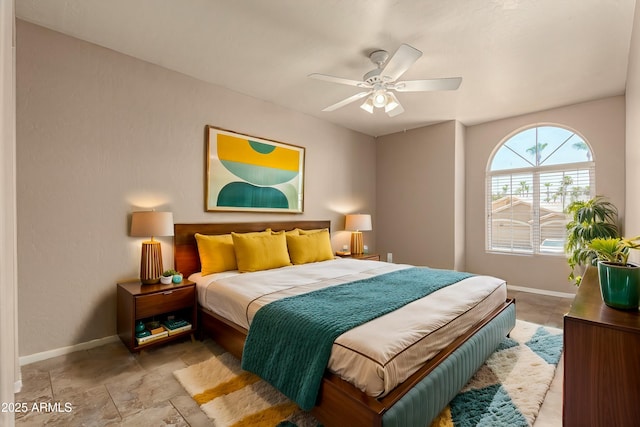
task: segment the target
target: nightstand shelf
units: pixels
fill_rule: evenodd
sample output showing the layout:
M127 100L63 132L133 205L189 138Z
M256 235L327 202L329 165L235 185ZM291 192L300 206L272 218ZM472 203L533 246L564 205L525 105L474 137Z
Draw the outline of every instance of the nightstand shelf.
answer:
M350 258L362 260L371 260L380 261L380 255L378 254L357 254L359 255L353 254L349 254L351 255L336 255L342 258Z
M197 328L197 304L195 283L185 279L179 284L170 284L144 285L138 280L127 281L117 284L117 332L123 342L131 352L136 352L146 348L178 339L187 335L193 335ZM177 318L182 318L191 324L191 329L177 333L142 344L138 344L135 335L135 326L138 321L148 322L154 320L165 320L169 315L173 315Z

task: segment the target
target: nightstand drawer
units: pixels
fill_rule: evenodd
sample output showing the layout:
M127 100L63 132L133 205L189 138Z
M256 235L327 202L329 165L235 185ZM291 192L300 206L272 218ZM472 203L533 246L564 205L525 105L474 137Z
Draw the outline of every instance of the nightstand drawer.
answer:
M186 288L165 290L165 291L147 295L143 295L135 297L136 311L136 318L139 319L177 310L187 307L192 307L195 303L195 287Z

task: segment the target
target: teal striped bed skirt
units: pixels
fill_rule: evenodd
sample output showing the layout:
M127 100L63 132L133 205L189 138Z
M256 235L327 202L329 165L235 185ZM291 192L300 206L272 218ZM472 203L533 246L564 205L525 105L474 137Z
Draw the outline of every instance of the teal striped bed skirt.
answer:
M456 395L493 352L515 325L515 303L511 305L468 340L414 387L383 415L382 427L424 427L430 424Z

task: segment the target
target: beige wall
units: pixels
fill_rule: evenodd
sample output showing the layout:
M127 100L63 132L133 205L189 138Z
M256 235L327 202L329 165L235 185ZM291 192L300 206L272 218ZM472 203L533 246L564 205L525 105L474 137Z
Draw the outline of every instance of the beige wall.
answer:
M461 150L462 144L456 137L457 122L452 121L381 137L377 140L377 209L377 219L374 226L377 230L377 247L385 260L386 253L393 252L393 262L426 265L438 268L453 268L463 255L456 248L456 242L462 241L458 237L464 230L456 230L456 222L460 220L460 215L456 215L456 207L460 202L455 193L460 191L460 180L464 171L456 171L456 152Z
M525 126L546 123L568 126L584 136L593 149L596 163L596 193L607 196L617 206L621 213L625 212L625 173L624 169L625 137L625 100L623 95L496 121L468 127L466 133L466 269L472 272L497 275L507 280L508 284L559 292L574 292L576 288L567 281L569 270L564 256L530 256L493 254L485 252L485 174L489 159L496 145L511 133Z
M640 5L636 5L627 76L626 97L626 180L627 184L626 191L625 235L630 236L640 235L640 110ZM636 262L640 262L640 251L633 251L631 259Z
M14 393L20 386L20 372L18 364L17 329L16 242L16 192L15 97L14 24L14 1L0 2L0 402L8 404L14 401ZM14 425L14 417L11 411L1 410L0 415L0 425L9 427Z
M138 276L141 239L128 237L128 216L135 207L156 207L173 211L175 222L218 222L301 219L331 219L335 249L348 242L349 234L344 231L344 212L368 212L375 216L375 144L372 138L278 106L195 80L186 76L25 22L18 22L17 91L18 240L20 355L28 355L115 334L115 285L118 280ZM303 215L211 213L204 212L204 128L207 124L306 147L305 210ZM165 267L172 262L171 238L162 238ZM374 251L375 230L364 238Z

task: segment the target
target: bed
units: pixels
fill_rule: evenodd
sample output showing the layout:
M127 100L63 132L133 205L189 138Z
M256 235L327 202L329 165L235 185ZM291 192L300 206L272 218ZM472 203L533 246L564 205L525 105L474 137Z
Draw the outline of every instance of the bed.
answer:
M494 350L515 324L515 301L506 300L506 291L502 281L500 286L492 284L480 299L491 303L471 304L475 307L480 306L474 318L470 316L459 325L451 327L436 327L441 336L456 336L442 345L436 351L412 346L416 355L427 358L407 374L394 376L395 381L386 381L387 374L382 375L374 361L367 377L365 364L357 363L358 370L366 372L360 381L344 371L345 361L352 356L338 358L336 369L333 350L329 366L324 375L316 403L311 412L326 426L426 426L442 410ZM223 310L211 305L211 300L224 301L219 305L230 308L235 297L225 301L220 295L207 299L206 287L219 288L225 283L249 278L248 274L226 273L215 279L215 286L208 286L206 281L217 275L198 276L201 269L195 234L208 235L224 235L234 232L240 233L259 232L268 229L275 231L302 229L306 230L329 229L330 221L287 221L280 222L201 224L176 224L174 236L175 267L185 275L198 281L199 307L199 328L209 335L232 354L241 358L250 322L258 309L274 299L272 294L277 294L280 272L275 269L266 273L267 281L277 287L266 291L267 296L261 299L249 294L249 305L236 309ZM356 269L354 277L373 276L405 267L375 261L329 260L322 263L322 271L336 269L343 276L346 270ZM414 313L435 311L434 305L413 307ZM342 335L336 340L350 341L360 333L354 329L346 338ZM317 265L299 267L310 268L314 277L321 271ZM476 282L472 289L483 289ZM426 303L420 300L407 305ZM415 357L409 357L410 362L415 364ZM391 371L396 372L399 368L391 366ZM454 314L456 320L465 316ZM349 346L334 344L341 349ZM380 381L376 381L376 373L380 374ZM467 280L481 280L473 276ZM353 353L367 352L357 349ZM297 270L296 266L284 269ZM242 309L247 319L242 318Z

